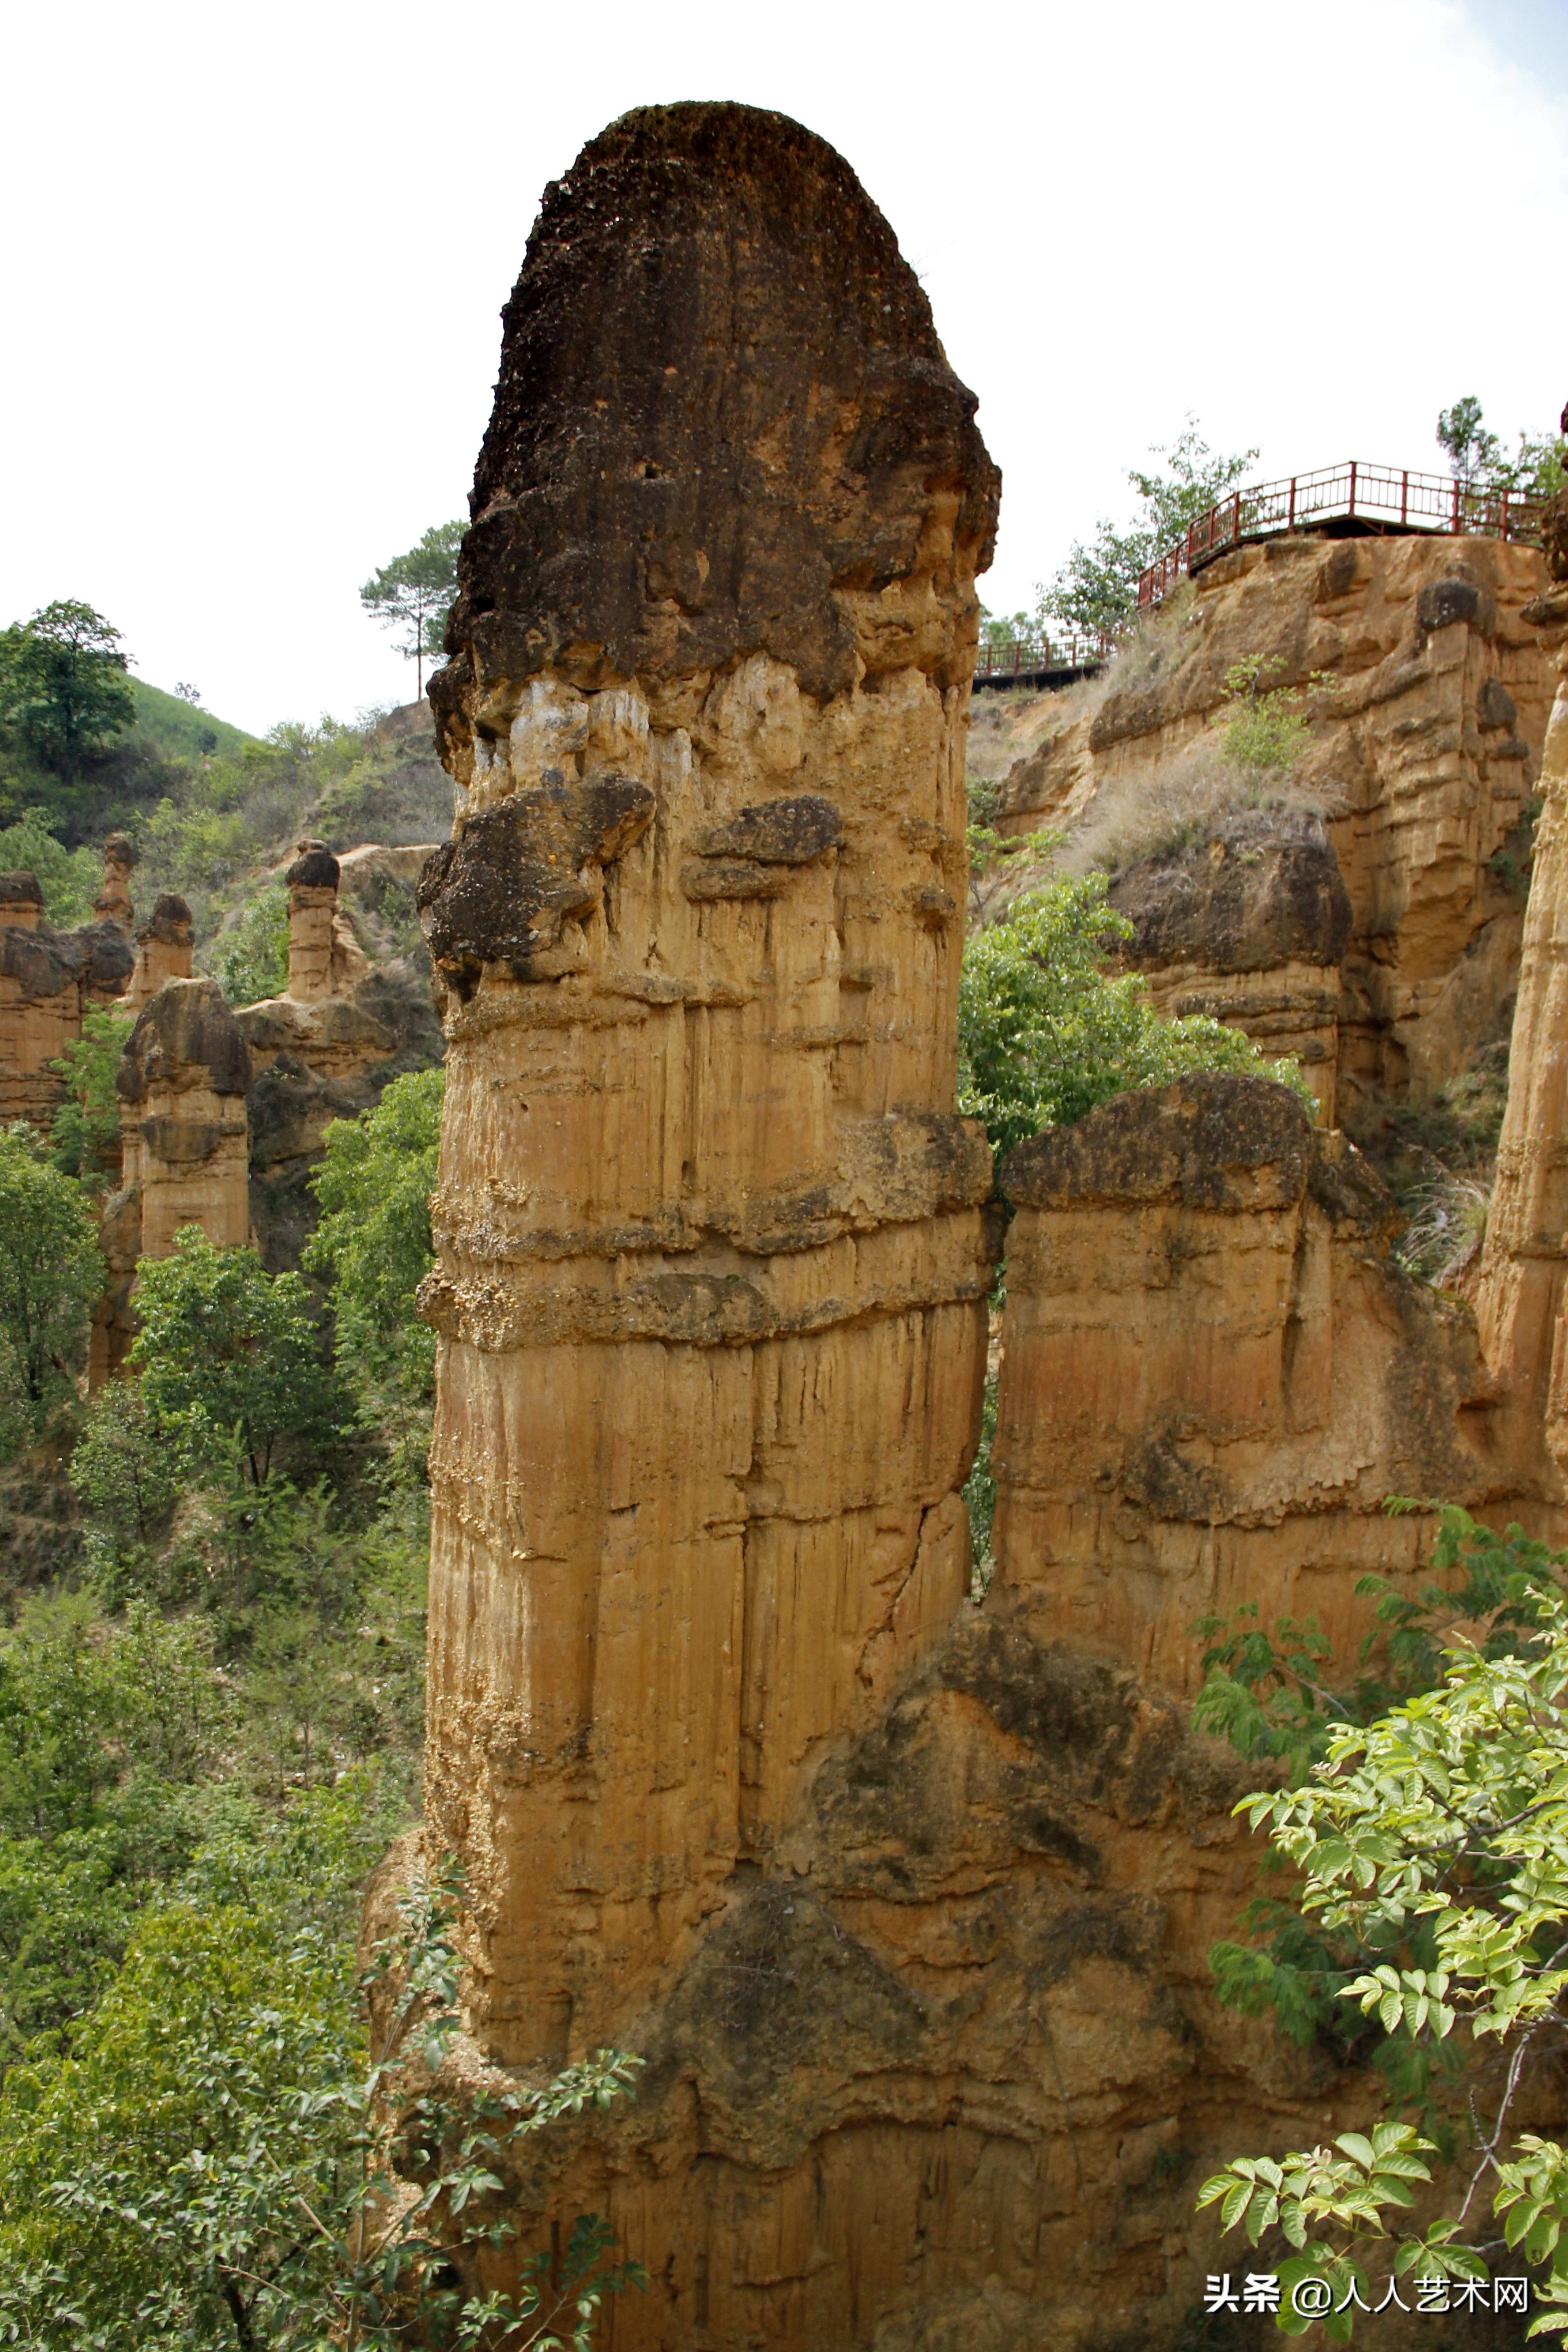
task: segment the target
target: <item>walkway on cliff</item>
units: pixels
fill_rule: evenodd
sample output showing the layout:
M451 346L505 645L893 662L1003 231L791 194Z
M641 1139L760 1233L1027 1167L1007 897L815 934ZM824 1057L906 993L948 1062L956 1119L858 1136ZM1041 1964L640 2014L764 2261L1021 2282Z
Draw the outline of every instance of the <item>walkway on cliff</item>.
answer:
M1238 489L1195 520L1185 535L1140 574L1136 597L1137 615L1154 611L1175 584L1236 547L1300 532L1336 538L1406 534L1492 537L1531 543L1538 542L1542 502L1541 499L1467 488L1450 477L1351 460L1331 467ZM1116 633L1100 631L1053 640L1037 635L979 646L974 675L975 688L1011 686L1061 688L1099 667L1115 650Z

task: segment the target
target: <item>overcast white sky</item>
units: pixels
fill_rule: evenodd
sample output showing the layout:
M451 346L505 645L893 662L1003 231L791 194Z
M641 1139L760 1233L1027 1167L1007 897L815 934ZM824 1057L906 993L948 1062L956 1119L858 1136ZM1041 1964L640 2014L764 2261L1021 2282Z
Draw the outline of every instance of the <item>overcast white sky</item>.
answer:
M1261 445L1260 476L1352 457L1434 467L1437 407L1474 390L1498 429L1546 428L1568 394L1568 0L1317 0L1310 10L1256 0L1046 0L988 7L814 0L771 5L468 0L278 0L258 10L172 0L22 8L5 29L4 486L0 492L0 624L61 595L88 598L121 626L137 672L163 686L192 679L210 709L248 728L409 697L414 677L359 610L358 583L464 502L495 376L499 320L542 188L606 121L642 101L725 95L792 113L838 146L887 214L930 293L951 360L980 396L980 424L1005 477L1000 548L986 602L1010 609L1100 513L1124 506L1124 468L1194 410L1217 446Z

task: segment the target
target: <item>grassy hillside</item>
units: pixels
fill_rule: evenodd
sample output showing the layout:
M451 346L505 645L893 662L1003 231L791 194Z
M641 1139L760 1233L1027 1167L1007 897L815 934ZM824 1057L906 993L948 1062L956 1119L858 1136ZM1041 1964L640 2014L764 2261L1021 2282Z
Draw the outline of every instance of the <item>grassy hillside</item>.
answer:
M132 732L151 742L163 754L189 758L235 752L258 739L139 678L132 679L137 709Z

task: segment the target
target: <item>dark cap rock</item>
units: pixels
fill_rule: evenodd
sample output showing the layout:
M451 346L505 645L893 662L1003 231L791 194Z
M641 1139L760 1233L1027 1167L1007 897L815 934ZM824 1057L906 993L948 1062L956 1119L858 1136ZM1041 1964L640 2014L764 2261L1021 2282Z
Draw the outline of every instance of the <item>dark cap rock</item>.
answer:
M1118 875L1109 887L1108 899L1135 928L1125 955L1131 965L1147 970L1189 961L1215 973L1270 971L1295 961L1323 966L1339 964L1349 938L1353 913L1333 847L1311 814L1239 811L1215 824L1199 843L1142 860Z
M340 877L339 861L322 842L311 841L299 845L300 853L286 871L285 881L290 887L338 887Z
M169 980L142 1009L121 1055L115 1084L120 1099L131 1105L143 1102L152 1087L171 1083L179 1072L201 1067L213 1091L220 1095L243 1095L250 1083L251 1066L244 1037L218 984L207 978Z
M999 1172L1002 1189L1019 1206L1060 1207L1089 1202L1131 1202L1178 1198L1184 1205L1219 1210L1295 1205L1305 1194L1313 1160L1313 1130L1297 1095L1274 1081L1214 1073L1194 1075L1163 1087L1135 1089L1112 1097L1071 1124L1047 1129L1009 1152Z
M1000 480L973 422L975 400L947 364L923 289L847 163L820 138L783 115L731 103L700 102L636 110L588 143L566 176L548 188L505 319L494 408L479 462L447 646L453 659L430 688L443 730L475 712L498 679L520 680L557 661L584 688L631 676L679 677L760 650L794 667L808 691L826 697L857 678L857 636L835 590L879 591L915 572L932 510L955 509L954 534L984 568L994 531ZM952 643L947 683L959 683L969 651Z
M135 937L140 941L153 940L173 945L189 945L193 934L194 919L188 903L177 893L163 893L157 898L149 916L136 928Z

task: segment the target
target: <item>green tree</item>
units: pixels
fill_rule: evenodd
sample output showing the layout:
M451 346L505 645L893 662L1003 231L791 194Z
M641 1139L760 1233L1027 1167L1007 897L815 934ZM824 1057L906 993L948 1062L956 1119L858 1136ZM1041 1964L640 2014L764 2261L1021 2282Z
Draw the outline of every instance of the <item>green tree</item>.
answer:
M1151 563L1183 539L1189 528L1239 483L1259 454L1256 446L1230 456L1214 452L1203 438L1196 419L1190 415L1174 442L1150 453L1164 464L1152 471L1131 468L1127 478L1138 494L1139 509L1130 527L1121 530L1102 518L1091 542L1076 542L1051 582L1039 587L1036 626L1043 629L1049 619L1088 633L1115 630L1135 612L1138 577Z
M180 1463L151 1409L143 1382L116 1379L106 1383L88 1406L70 1462L71 1484L89 1522L89 1553L99 1567L117 1570L125 1554L144 1552L167 1520L181 1489Z
M513 2352L589 2344L601 2302L642 2273L611 2260L611 2233L595 2215L578 2217L557 2272L544 2256L524 2262L519 2296L471 2295L452 2283L452 2252L512 2236L496 2203L508 2148L564 2116L607 2104L629 2086L637 2061L603 2051L541 2090L453 2095L437 2074L457 2032L458 1877L414 1878L399 1906L399 1926L358 1977L353 1967L354 1889L384 1832L362 1776L301 1794L273 1820L242 1816L198 1853L181 1885L137 1924L122 1969L76 2032L70 2052L17 2068L0 2116L0 2307L46 2352L132 2342L143 2352L314 2352L329 2343L391 2352L416 2339L470 2352L502 2335Z
M1310 1628L1283 1628L1283 1645L1245 1630L1212 1654L1199 1723L1285 1762L1287 1783L1248 1797L1238 1807L1295 1876L1290 1899L1269 1907L1294 1916L1298 1945L1340 1964L1312 1983L1282 1984L1279 1933L1247 1984L1231 1946L1215 1949L1222 1995L1244 2008L1270 2008L1301 2039L1331 2006L1381 2033L1390 2105L1419 2105L1426 2132L1386 2113L1372 2132L1280 2158L1238 2158L1206 2182L1199 2198L1257 2245L1276 2232L1283 2242L1281 2330L1300 2335L1319 2315L1331 2341L1351 2338L1358 2292L1369 2308L1369 2262L1401 2275L1486 2278L1487 2263L1460 2233L1480 2230L1487 2190L1516 2263L1551 2266L1535 2334L1568 2332L1568 2151L1532 2133L1510 2145L1510 2121L1531 2067L1560 2046L1568 2000L1568 1559L1510 1527L1501 1538L1453 1507L1443 1513L1433 1565L1464 1579L1411 1598L1369 1578L1387 1645L1384 1673L1343 1694L1332 1689L1325 1645ZM1458 2211L1400 2240L1397 2217L1431 2177L1430 2159L1468 2134L1470 2180ZM1384 1706L1392 1682L1410 1695Z
M88 604L66 599L48 605L0 636L0 723L58 782L69 787L79 782L86 756L131 725L136 705L119 631Z
M237 919L221 932L212 957L213 971L231 1005L238 1008L282 994L287 986L289 932L288 891L281 884L268 884L247 901Z
M37 1434L55 1408L70 1395L85 1355L93 1307L103 1285L106 1272L90 1209L79 1184L49 1161L37 1136L19 1121L0 1133L0 1326L21 1398L21 1428Z
M84 1015L81 1034L50 1066L65 1080L67 1092L51 1122L50 1150L56 1167L88 1184L102 1185L119 1173L120 1106L114 1085L121 1056L134 1024L132 1017L106 1007L90 1007Z
M136 1914L153 1888L186 1866L194 1845L191 1780L214 1763L234 1736L232 1688L216 1673L208 1629L190 1618L166 1623L144 1605L133 1605L119 1627L96 1623L82 1595L30 1602L16 1627L0 1634L0 2073L26 2053L37 2035L66 2031L113 1974Z
M130 1354L140 1370L147 1410L195 1462L219 1463L227 1440L237 1442L246 1480L258 1487L271 1476L279 1444L288 1439L319 1445L335 1435L343 1409L337 1385L322 1366L309 1291L299 1274L268 1274L249 1246L218 1248L195 1225L182 1229L167 1259L140 1262L136 1296L141 1327Z
M415 547L377 571L360 591L362 604L382 625L402 631L397 649L416 661L416 697L423 696L423 660L440 656L447 616L456 595L458 555L467 527L461 520L429 528Z
M1564 460L1565 444L1559 436L1520 433L1517 453L1510 459L1499 436L1484 425L1481 401L1468 394L1440 413L1435 435L1449 463L1454 478L1465 493L1550 498L1568 482Z
M308 1266L331 1276L338 1365L369 1416L384 1422L391 1404L427 1411L434 1388L435 1335L418 1317L416 1293L434 1261L429 1203L436 1182L445 1076L439 1067L401 1076L387 1087L375 1108L356 1119L334 1121L325 1131L325 1158L310 1182L325 1213L305 1253Z
M1065 877L1018 899L1004 918L971 937L965 948L959 992L960 1108L984 1120L999 1156L1044 1128L1075 1120L1109 1096L1132 1087L1161 1085L1193 1070L1220 1070L1272 1077L1292 1086L1309 1106L1314 1099L1294 1064L1268 1062L1247 1036L1206 1015L1163 1020L1145 1002L1138 974L1107 977L1102 965L1132 938L1132 927L1106 902L1106 877Z
M968 867L969 910L972 922L982 925L994 919L1005 904L1038 877L1045 863L1066 837L1059 832L1042 830L1021 835L1004 835L996 824L1001 790L1000 782L971 777L968 781L965 840Z

